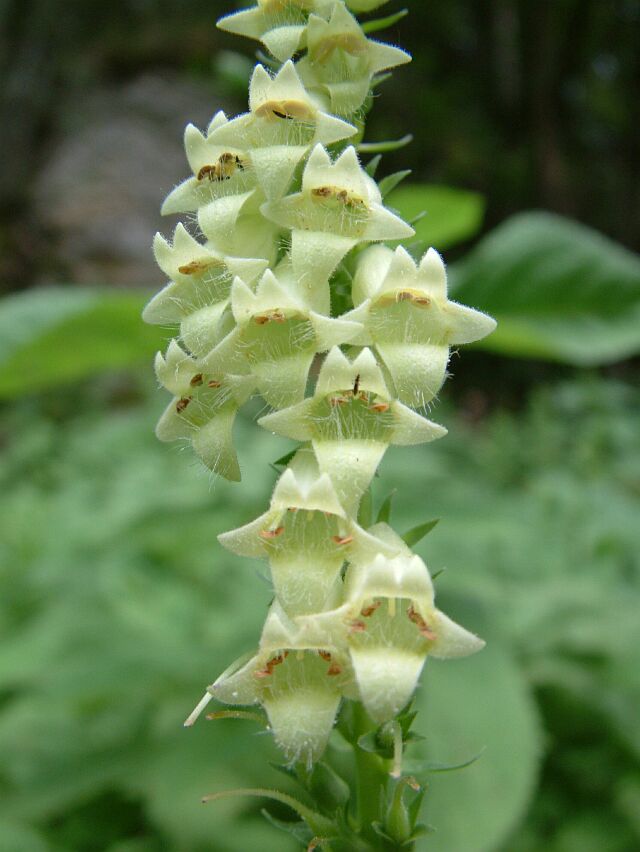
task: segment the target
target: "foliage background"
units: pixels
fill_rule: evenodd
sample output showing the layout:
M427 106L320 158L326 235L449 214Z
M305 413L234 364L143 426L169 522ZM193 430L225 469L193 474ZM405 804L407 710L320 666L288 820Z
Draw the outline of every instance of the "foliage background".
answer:
M429 665L418 701L426 740L415 752L446 763L484 754L466 771L432 776L426 816L439 830L424 847L444 852L631 852L640 845L640 629L638 625L640 454L638 367L640 316L638 101L631 95L638 72L639 1L564 0L549 5L527 0L436 0L410 4L411 16L383 36L411 49L415 62L383 87L371 119L369 139L395 138L412 129L414 145L383 158L381 175L409 166L415 173L390 201L409 216L426 208L417 236L447 253L455 297L498 315L501 330L485 346L458 355L433 417L451 430L448 438L429 447L389 452L374 486L378 503L395 488L394 522L401 531L429 518L443 519L419 548L433 570L448 569L437 581L442 607L489 639L487 651L465 662ZM287 839L265 824L258 804L230 801L202 807L202 792L274 781L272 746L245 722L204 723L185 733L180 724L210 679L255 642L270 592L259 566L236 559L217 546L215 535L261 512L276 474L267 465L289 448L257 429L250 409L237 428L245 479L239 486L212 480L185 453L156 443L151 429L164 403L150 376L149 358L168 333L142 327L137 318L148 291L163 281L147 260L159 201L186 169L179 147L180 125L219 107L240 111L248 68L231 50L251 48L216 32L213 22L229 4L202 0L132 0L96 5L74 0L14 0L1 5L0 278L7 295L0 303L0 480L0 848L9 852L113 852L286 850Z

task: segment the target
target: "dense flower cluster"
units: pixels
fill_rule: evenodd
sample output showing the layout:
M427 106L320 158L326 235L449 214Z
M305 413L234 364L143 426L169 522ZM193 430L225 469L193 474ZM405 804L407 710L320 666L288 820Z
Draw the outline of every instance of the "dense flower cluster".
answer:
M171 243L158 235L155 245L156 260L171 281L144 310L147 322L177 325L179 335L156 361L157 378L173 397L156 428L159 439L188 441L208 469L232 480L241 478L231 430L237 411L255 392L273 409L259 421L264 428L302 443L276 484L269 509L257 519L220 537L222 544L240 556L268 559L275 596L256 653L232 666L210 686L190 722L212 697L232 705L261 704L286 759L311 764L323 752L343 696L362 701L370 717L379 724L394 718L410 699L427 656L454 657L475 652L484 643L438 611L428 567L386 523L364 529L357 521L359 505L388 446L419 444L442 436L447 431L422 413L444 381L451 346L480 339L495 327L490 317L448 300L444 263L432 248L417 264L403 248L384 245L412 236L414 230L384 205L379 187L360 162L356 148L360 115L377 73L410 60L402 50L369 39L351 12L368 11L383 4L378 0L259 0L256 6L221 19L220 28L260 41L281 65L276 74L257 64L250 83L248 112L231 119L218 112L204 134L188 125L184 141L192 175L169 194L162 211L189 215L204 242L178 224ZM336 276L350 282L350 303L340 315L331 315Z

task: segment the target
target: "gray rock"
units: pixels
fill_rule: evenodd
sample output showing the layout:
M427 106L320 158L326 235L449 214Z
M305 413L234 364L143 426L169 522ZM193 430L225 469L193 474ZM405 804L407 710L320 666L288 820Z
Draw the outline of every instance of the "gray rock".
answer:
M163 276L154 263L151 251L152 237L158 229L169 236L175 224L175 217L161 218L159 211L162 201L173 186L189 175L182 142L183 128L189 120L202 128L222 105L206 86L169 75L143 75L122 89L96 92L88 95L86 104L72 106L61 122L65 128L34 182L33 205L39 222L52 238L52 265L71 283L158 287L164 282Z

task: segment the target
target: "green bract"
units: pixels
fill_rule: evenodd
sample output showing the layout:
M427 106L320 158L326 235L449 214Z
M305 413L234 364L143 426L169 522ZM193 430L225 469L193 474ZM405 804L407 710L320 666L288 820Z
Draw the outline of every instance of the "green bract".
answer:
M272 73L257 64L249 84L249 111L231 119L218 111L204 134L189 124L184 143L192 174L168 195L162 212L188 214L193 233L179 223L171 244L158 234L154 244L156 259L170 281L144 310L145 321L178 327L178 336L156 360L157 378L173 397L156 427L159 439L188 441L208 469L232 480L241 478L231 431L238 409L257 393L271 410L258 420L263 428L303 444L283 459L269 507L261 516L218 537L224 546L240 556L267 560L274 595L257 651L237 662L214 682L187 721L191 725L212 698L229 705L259 705L287 761L309 772L324 752L344 699L359 706L340 729L356 749L358 767L366 750L388 757L390 735L394 778L400 778L408 705L427 657L460 657L479 650L484 643L436 609L428 567L385 522L368 528L361 504L387 448L429 442L447 433L416 410L429 404L444 381L451 347L478 340L495 328L491 317L448 300L444 262L431 248L417 264L404 248L384 245L413 236L413 229L383 204L379 186L360 162L357 147L376 74L410 60L403 50L368 39L352 12L371 11L383 3L370 0L259 0L257 5L221 19L220 28L261 41L281 65ZM335 831L347 848L359 831L406 844L420 828L403 803L401 784L386 804L381 781L382 822L366 817L336 819ZM361 736L363 718L387 734Z

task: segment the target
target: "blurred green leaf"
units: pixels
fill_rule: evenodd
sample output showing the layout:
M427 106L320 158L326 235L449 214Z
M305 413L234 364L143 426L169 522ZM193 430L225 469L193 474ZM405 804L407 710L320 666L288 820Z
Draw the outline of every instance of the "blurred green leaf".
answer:
M484 216L485 203L483 197L477 193L444 186L425 184L405 184L391 192L386 200L387 205L396 209L405 221L415 220L424 210L426 214L415 223L416 237L428 247L432 246L441 251L473 237L480 229Z
M580 224L548 213L533 212L518 215L508 220L483 239L467 258L451 269L451 289L456 299L486 311L498 320L498 329L478 345L489 350L513 356L542 358L583 366L608 364L640 352L640 258L602 235Z
M164 348L168 335L167 331L146 325L139 318L147 297L139 293L90 289L53 287L33 290L10 296L0 301L0 398L14 397L31 393L90 376L104 370L123 368L150 359L159 348Z
M438 849L470 852L486 852L497 849L522 818L536 788L540 750L540 731L536 709L525 680L511 656L494 640L477 656L454 663L429 662L416 704L426 740L414 748L429 757L441 755L443 744L459 756L461 764L486 747L482 758L458 772L440 772L430 775L429 787L425 800L425 817L435 826Z

